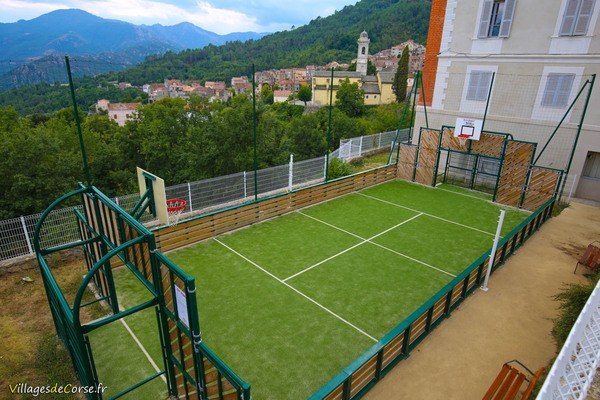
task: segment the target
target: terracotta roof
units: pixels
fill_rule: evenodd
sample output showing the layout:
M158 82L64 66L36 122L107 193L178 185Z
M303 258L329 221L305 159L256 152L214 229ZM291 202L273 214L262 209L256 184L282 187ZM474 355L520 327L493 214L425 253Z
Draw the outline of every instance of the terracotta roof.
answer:
M140 104L142 103L109 103L108 106L108 110L111 111L120 111L135 110L142 105Z
M275 90L273 93L275 98L276 97L286 97L286 98L290 96L292 92L288 90Z

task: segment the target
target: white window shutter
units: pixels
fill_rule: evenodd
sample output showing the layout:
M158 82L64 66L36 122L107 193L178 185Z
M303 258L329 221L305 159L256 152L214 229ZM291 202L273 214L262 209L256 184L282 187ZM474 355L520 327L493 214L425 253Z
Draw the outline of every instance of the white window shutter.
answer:
M505 5L504 13L499 33L499 37L508 37L509 35L512 22L516 6L516 0L506 0Z
M564 11L563 18L559 34L561 36L568 36L572 35L575 24L577 16L577 11L579 7L579 2L582 0L568 0L567 4Z
M574 28L573 35L586 35L588 30L589 23L593 12L595 0L582 0L578 16Z
M557 90L559 75L557 74L548 74L546 83L542 100L542 106L552 107L554 103L555 94Z
M574 79L574 74L560 74L560 78L557 87L555 106L558 107L566 107L568 104L571 91Z
M575 76L574 74L552 73L547 76L546 84L542 100L542 106L556 108L565 108L568 104Z
M470 74L469 79L466 98L467 100L476 101L486 101L491 81L492 73L487 71L472 71Z
M478 34L478 38L488 38L488 33L490 22L493 4L493 0L483 0L482 14L480 20L479 30Z

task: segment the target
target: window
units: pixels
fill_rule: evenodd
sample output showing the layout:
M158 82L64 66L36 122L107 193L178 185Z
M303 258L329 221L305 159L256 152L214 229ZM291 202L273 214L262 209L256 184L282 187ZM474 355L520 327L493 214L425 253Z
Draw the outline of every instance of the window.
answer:
M596 152L588 152L585 163L581 176L596 179L600 179L600 153Z
M366 48L364 47L363 46L361 51L362 55L364 55L366 52Z
M594 10L595 0L567 0L567 3L564 12L559 34L561 36L579 36L586 35L588 30L589 25L593 10Z
M558 73L550 73L548 75L541 103L542 107L559 108L563 108L568 105L569 99L575 76L574 74Z
M477 38L502 37L508 37L509 35L515 9L516 0L483 0L482 13Z
M118 118L117 114L114 114L114 119L118 119Z
M466 100L477 101L486 101L489 91L490 84L491 82L492 72L484 71L472 71L470 75L466 97Z

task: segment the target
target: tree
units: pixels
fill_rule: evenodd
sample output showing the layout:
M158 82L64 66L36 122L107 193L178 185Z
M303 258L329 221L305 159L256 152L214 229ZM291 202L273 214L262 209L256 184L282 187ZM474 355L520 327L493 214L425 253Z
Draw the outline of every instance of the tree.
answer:
M274 102L274 93L269 84L265 83L262 87L261 89L260 96L261 99L264 104L273 104Z
M339 86L339 88L336 94L336 101L335 105L346 114L351 117L358 117L364 114L366 108L364 104L364 93L357 83L351 83L347 77Z
M298 98L299 100L304 102L304 103L306 107L307 102L311 100L312 98L312 90L310 86L306 85L302 85L299 89L297 95L298 93Z
M409 49L406 45L402 53L401 57L398 63L398 67L396 73L394 77L393 86L393 90L396 96L397 102L402 102L406 101L407 87L409 56Z

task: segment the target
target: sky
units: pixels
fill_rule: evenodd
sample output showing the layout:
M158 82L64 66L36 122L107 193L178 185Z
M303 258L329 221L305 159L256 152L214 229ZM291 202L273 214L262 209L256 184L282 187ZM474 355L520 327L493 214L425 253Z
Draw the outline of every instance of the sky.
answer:
M300 26L319 16L324 17L330 15L348 5L354 4L359 0L295 0L289 1L273 0L96 0L0 0L0 23L16 22L21 19L29 20L54 10L73 8L81 9L103 18L122 20L136 24L153 24L172 25L186 21L208 30L221 34L249 31L260 32L271 32L288 29L294 26Z

